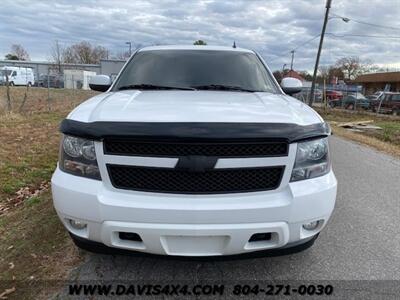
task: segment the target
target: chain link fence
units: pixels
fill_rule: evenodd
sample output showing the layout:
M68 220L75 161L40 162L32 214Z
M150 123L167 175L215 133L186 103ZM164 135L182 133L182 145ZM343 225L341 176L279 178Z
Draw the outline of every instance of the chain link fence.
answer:
M0 114L8 112L19 113L25 113L47 111L67 111L72 109L87 98L97 94L89 89L89 79L97 73L81 70L66 70L62 75L55 72L39 75L31 85L31 83L23 85L16 84L11 82L8 77L4 80L0 86Z
M326 109L340 109L356 111L370 112L378 114L385 114L400 115L400 93L388 92L381 91L371 95L366 96L363 94L363 90L361 86L353 85L344 85L320 84L315 88L313 103L313 107L320 108L322 107ZM293 96L301 101L308 104L311 90L309 87L304 87L303 91Z

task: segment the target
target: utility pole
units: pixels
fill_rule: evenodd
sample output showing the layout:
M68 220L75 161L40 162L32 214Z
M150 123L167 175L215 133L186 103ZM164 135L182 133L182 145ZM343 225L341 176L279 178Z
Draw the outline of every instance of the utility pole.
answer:
M291 52L292 56L291 61L291 68L290 68L293 72L293 68L294 56L295 50L292 50Z
M130 41L125 43L128 45L129 45L129 56L131 56L132 52L132 44Z
M326 11L322 30L320 40L319 47L316 60L314 69L313 78L310 94L309 102L309 106L312 106L313 102L317 75L319 64L320 57L322 49L325 32L328 20L329 15L329 11L331 7L332 0L327 0L326 5Z

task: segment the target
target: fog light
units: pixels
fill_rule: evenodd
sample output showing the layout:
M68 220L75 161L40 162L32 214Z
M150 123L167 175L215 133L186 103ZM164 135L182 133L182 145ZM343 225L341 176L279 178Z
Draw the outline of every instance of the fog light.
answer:
M83 222L70 219L69 218L69 222L72 227L77 230L81 230L86 228L87 226L87 224Z
M314 221L309 223L303 224L303 228L306 230L310 230L308 231L315 230L322 222L322 220L317 220L319 221Z

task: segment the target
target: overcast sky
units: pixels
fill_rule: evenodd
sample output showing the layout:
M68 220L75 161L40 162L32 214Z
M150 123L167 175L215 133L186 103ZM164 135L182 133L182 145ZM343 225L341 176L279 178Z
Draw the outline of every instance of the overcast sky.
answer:
M34 1L2 0L0 12L0 57L3 58L13 43L21 44L26 48L33 60L45 60L49 58L51 45L57 39L64 46L84 40L107 47L113 53L121 52L127 49L126 41L132 41L133 45L174 44L192 44L194 40L202 39L211 45L232 45L234 39L238 46L257 50L273 69L280 69L284 63L290 64L290 50L320 34L325 10L325 0L192 0L138 0L126 1L118 0L82 1L72 0ZM400 0L333 0L331 13L355 20L383 25L396 28L391 29L368 26L351 21L347 23L338 18L331 18L326 32L338 35L367 35L400 37ZM400 68L400 38L379 38L346 36L338 37L327 34L320 64L329 64L343 56L359 56L363 59L371 59L374 63L393 68ZM295 69L311 70L314 64L319 38L297 49L295 56Z

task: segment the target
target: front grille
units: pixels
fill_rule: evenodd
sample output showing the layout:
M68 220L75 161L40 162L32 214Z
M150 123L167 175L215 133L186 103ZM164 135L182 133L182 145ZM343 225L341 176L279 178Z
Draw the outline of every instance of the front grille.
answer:
M288 152L288 144L282 141L266 142L232 142L208 143L166 142L159 141L155 142L137 141L130 139L109 139L104 140L104 153L112 155L152 156L177 157L192 155L224 157L250 157L287 156Z
M150 192L171 193L194 194L233 193L271 190L279 187L285 166L264 167L254 168L217 169L209 170L202 172L195 172L166 168L143 167L114 165L107 165L110 178L112 183L115 188Z

